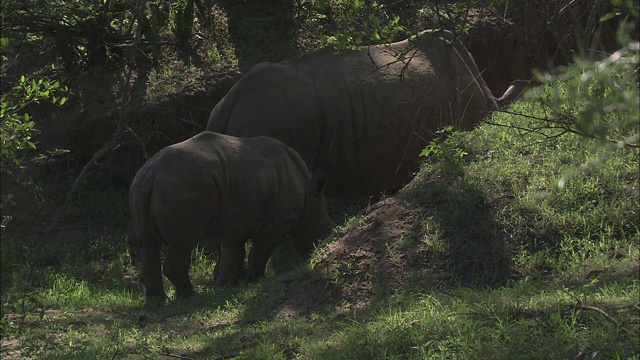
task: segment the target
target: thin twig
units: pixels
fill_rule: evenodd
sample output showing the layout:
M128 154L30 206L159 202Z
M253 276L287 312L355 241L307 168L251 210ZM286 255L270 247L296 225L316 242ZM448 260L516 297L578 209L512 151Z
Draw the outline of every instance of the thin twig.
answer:
M501 124L490 120L485 122L491 125L516 129L538 134L542 135L550 139L555 139L567 133L571 133L589 139L605 141L616 145L620 147L640 148L640 144L629 143L623 140L618 140L596 136L587 132L583 132L570 127L577 122L574 118L558 112L556 114L556 118L541 117L519 113L512 112L504 110L497 110L500 112L512 115L519 116L553 125L542 126L535 128L524 127L516 125ZM561 131L559 134L551 135L544 133L543 130L550 130ZM555 111L552 107L551 111Z
M613 322L616 326L619 326L619 322L614 318L603 310L594 306L586 305L584 305L580 303L578 303L575 307L576 309L585 310L590 310L595 311L599 313L609 320Z
M126 130L133 135L141 146L143 151L143 154L146 161L148 159L148 155L145 144L143 143L141 139L128 125L124 125L125 130Z
M177 120L184 123L198 128L202 128L202 126L194 121L182 118L177 118Z
M630 335L634 336L633 332L629 330L624 327L620 327L620 323L614 318L603 310L594 306L588 305L584 305L582 301L576 295L566 290L563 292L573 298L576 302L573 309L584 310L591 310L599 313L612 322L620 329L624 331Z

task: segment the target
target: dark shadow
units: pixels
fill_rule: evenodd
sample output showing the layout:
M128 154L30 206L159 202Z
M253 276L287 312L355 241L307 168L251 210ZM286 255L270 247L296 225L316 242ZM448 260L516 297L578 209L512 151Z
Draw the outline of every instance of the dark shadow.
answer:
M149 76L154 67L151 63L144 63L138 65L135 69L135 78L132 83L130 93L130 105L144 103L145 95L147 91Z
M440 163L442 179L428 182L417 182L415 186L402 194L402 198L409 203L413 203L421 209L425 218L432 218L446 245L445 251L437 255L442 259L431 259L431 261L443 261L450 283L465 286L502 286L511 278L511 261L506 246L507 236L496 222L495 210L488 199L488 189L473 181L472 175L465 173L463 166L464 160L451 153Z
M220 4L227 12L230 40L235 47L235 52L241 72L245 72L256 63L267 61L271 62L278 61L295 56L295 43L297 35L297 29L295 17L295 2L291 0L261 0L243 1L225 0Z

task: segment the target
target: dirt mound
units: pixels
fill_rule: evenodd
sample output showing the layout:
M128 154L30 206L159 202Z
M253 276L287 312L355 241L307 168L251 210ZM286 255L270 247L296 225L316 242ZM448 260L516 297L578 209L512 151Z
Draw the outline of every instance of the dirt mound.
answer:
M379 201L363 210L356 220L340 229L328 244L320 249L312 272L305 274L303 278L292 280L283 284L283 291L288 295L281 309L285 313L308 313L312 311L361 309L365 308L376 294L387 294L405 285L414 278L421 278L423 284L427 278L436 279L437 269L406 253L407 242L421 237L423 233L420 207L404 199L401 195Z
M343 303L348 307L361 308L367 304L374 294L388 293L406 284L408 276L424 278L431 275L432 270L428 264L422 263L420 259L409 256L403 248L403 242L410 241L421 238L423 225L421 219L420 208L398 196L385 199L369 207L362 213L361 218L340 230L336 235L336 239L321 250L314 270L324 275L338 286L331 287L330 297L338 304Z
M398 291L418 292L459 284L474 286L495 286L502 285L513 276L506 251L505 241L494 219L491 202L480 189L462 179L427 182L417 177L396 195L382 200L366 208L356 219L338 231L330 242L320 249L313 271L305 281L304 296L292 300L291 307L318 309L331 306L344 310L366 308L371 301Z

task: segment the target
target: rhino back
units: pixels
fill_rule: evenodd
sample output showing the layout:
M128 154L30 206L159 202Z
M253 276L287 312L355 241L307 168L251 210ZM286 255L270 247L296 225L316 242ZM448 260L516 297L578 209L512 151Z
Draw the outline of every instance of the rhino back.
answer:
M163 149L142 168L147 174L152 173L154 177L148 206L149 220L166 241L174 241L192 245L198 242L220 242L245 237L266 222L288 221L301 211L303 195L301 178L281 144L262 140L235 138L209 132L205 132L190 139Z
M320 139L321 114L316 103L316 93L313 78L307 74L291 71L292 66L288 63L262 64L254 67L242 77L216 106L212 112L206 130L242 137L268 136L282 141L294 148L308 161L316 157Z
M426 36L419 39L403 58L398 58L398 52L406 51L410 41L403 41L386 46L373 46L335 56L330 49L323 49L292 60L274 64L261 64L244 75L213 111L207 129L242 137L264 135L276 138L297 150L307 162L326 171L331 179L329 193L341 195L366 195L402 185L417 168L417 155L443 125L453 124L461 128L471 128L490 111L495 101L481 79L474 64L467 64L468 54L462 45L451 46L449 42L439 36Z

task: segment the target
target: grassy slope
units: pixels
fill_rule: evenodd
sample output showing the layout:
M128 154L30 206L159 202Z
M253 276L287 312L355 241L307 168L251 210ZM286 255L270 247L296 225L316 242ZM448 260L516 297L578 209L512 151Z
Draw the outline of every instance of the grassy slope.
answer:
M352 219L329 245L317 253L312 267L303 264L292 271L279 272L258 283L219 290L210 286L212 264L203 252L195 252L192 275L202 294L190 300L175 300L163 308L144 308L142 291L130 262L124 228L79 231L72 242L35 247L36 236L2 233L2 358L151 358L181 356L192 358L306 358L319 359L432 358L638 358L639 305L638 150L624 149L599 151L574 136L547 143L518 131L484 125L472 132L451 135L428 160L411 186L394 199L401 199L399 211L411 220L412 231L377 238L404 268L389 267L386 273L368 274L357 270L366 261L350 262L352 253L332 252L330 244L361 244L361 230L410 226L408 221L384 215L390 205ZM84 189L76 210L122 221L127 198L124 189L104 196L104 189ZM569 169L605 155L607 160L569 179L562 191L553 186ZM391 286L375 286L386 280Z

